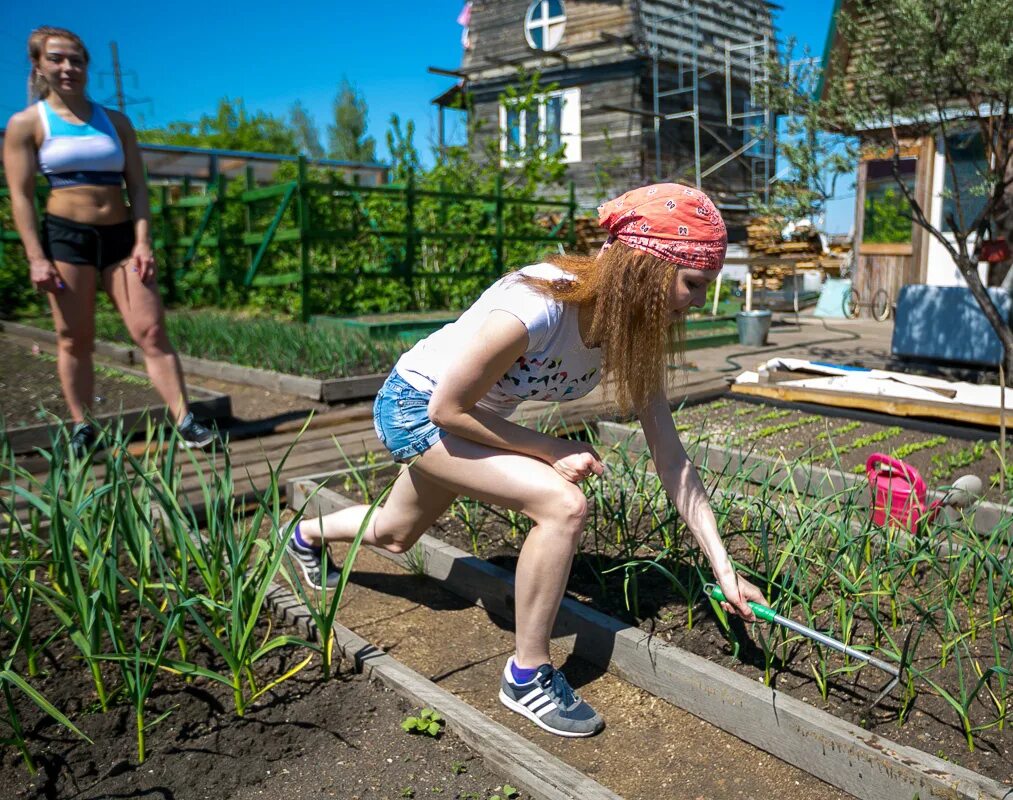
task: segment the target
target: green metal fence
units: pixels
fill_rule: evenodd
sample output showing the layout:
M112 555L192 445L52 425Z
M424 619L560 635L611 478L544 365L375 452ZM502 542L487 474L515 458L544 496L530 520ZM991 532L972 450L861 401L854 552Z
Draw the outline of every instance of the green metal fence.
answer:
M244 181L219 175L209 183L195 186L186 178L180 184L151 186L153 236L163 289L169 303L180 300L180 283L198 269L220 298L230 286L245 289L271 287L297 291L301 319L334 307L314 308L314 297L326 285L353 287L373 280L399 284L400 311L418 310L416 285L479 279L483 284L503 273L511 246L543 247L575 244L576 195L571 181L567 199L518 197L505 190L501 176L490 193L466 193L419 187L413 174L402 184L363 186L346 182L336 173L309 169L305 159L299 159L293 177L258 186L248 168ZM0 269L10 256L23 257L18 236L11 226L9 190L0 190ZM39 185L36 200L43 207L47 188Z

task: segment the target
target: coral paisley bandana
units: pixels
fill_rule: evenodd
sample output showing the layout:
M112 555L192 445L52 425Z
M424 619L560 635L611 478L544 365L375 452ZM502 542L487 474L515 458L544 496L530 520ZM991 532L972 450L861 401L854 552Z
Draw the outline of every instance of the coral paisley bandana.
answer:
M720 213L709 197L700 190L673 183L664 183L634 189L598 207L599 224L610 233L602 252L615 241L685 267L703 270L716 270L722 267L727 246L727 231Z

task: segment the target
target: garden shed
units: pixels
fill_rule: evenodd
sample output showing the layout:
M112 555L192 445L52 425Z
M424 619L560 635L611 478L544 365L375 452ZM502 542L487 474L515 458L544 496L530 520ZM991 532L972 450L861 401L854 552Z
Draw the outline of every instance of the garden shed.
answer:
M958 195L965 218L974 219L987 199L974 189L985 158L981 137L975 125L949 125L946 132L897 127L900 146L895 178L892 148L882 145L891 130L888 120L871 120L860 132L861 154L857 174L854 241L857 252L853 284L862 297L872 297L877 290L884 289L894 303L904 285L965 286L965 281L944 246L923 228L912 221L897 177L906 183L931 224L938 229L947 229L946 219L954 210L954 198ZM817 92L825 99L835 81L848 81L854 72L855 55L840 33L840 14L858 14L854 0L836 0L823 60L825 71ZM865 26L883 25L874 14L861 19ZM988 285L987 263L979 263L979 273ZM949 151L953 167L947 167L945 151Z

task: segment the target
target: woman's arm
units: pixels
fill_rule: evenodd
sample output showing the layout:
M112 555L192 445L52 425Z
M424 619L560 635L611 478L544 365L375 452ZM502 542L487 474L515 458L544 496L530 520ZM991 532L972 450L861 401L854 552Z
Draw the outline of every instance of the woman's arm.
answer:
M715 517L705 488L677 433L667 399L659 394L638 414L659 478L680 514L707 557L715 577L729 602L722 605L750 622L756 618L747 604L750 600L762 603L766 601L759 589L736 575L720 537Z
M155 261L152 248L150 214L150 204L145 172L135 132L128 118L119 112L108 110L107 112L117 131L124 150L124 176L135 229L135 244L131 257L133 270L138 271L143 282L147 282L155 277Z
M557 438L508 421L494 413L477 407L477 403L483 398L495 383L528 348L528 334L523 324L509 312L496 310L490 313L486 321L457 359L447 370L434 391L428 407L429 418L439 427L458 436L493 447L526 454L550 463L566 480L576 482L592 474L601 474L603 468L595 451L586 444Z
M30 279L37 290L50 292L60 291L63 287L59 274L52 262L45 256L38 231L38 221L34 204L35 178L37 167L34 109L27 109L12 116L5 131L3 161L6 178L10 191L14 224L24 246L30 269Z

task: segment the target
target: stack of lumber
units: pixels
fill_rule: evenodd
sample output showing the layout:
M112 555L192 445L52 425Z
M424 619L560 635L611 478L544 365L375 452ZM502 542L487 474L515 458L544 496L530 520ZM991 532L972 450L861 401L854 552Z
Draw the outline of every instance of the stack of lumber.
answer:
M798 230L791 240L785 241L781 236L783 220L772 217L752 217L747 224L747 244L751 255L797 258L811 255L815 258L823 251L817 232L814 228L805 228Z
M592 254L597 252L605 241L607 234L599 225L596 218L586 217L577 217L575 221L576 235L576 245L572 248L567 247L567 251L577 254ZM565 215L558 213L548 213L540 216L541 224L545 226L547 233L555 229L563 221L563 227L559 230L566 231Z
M746 229L747 235L747 245L751 254L765 253L767 248L772 246L780 241L780 227L775 219L771 217L753 217L747 221Z

